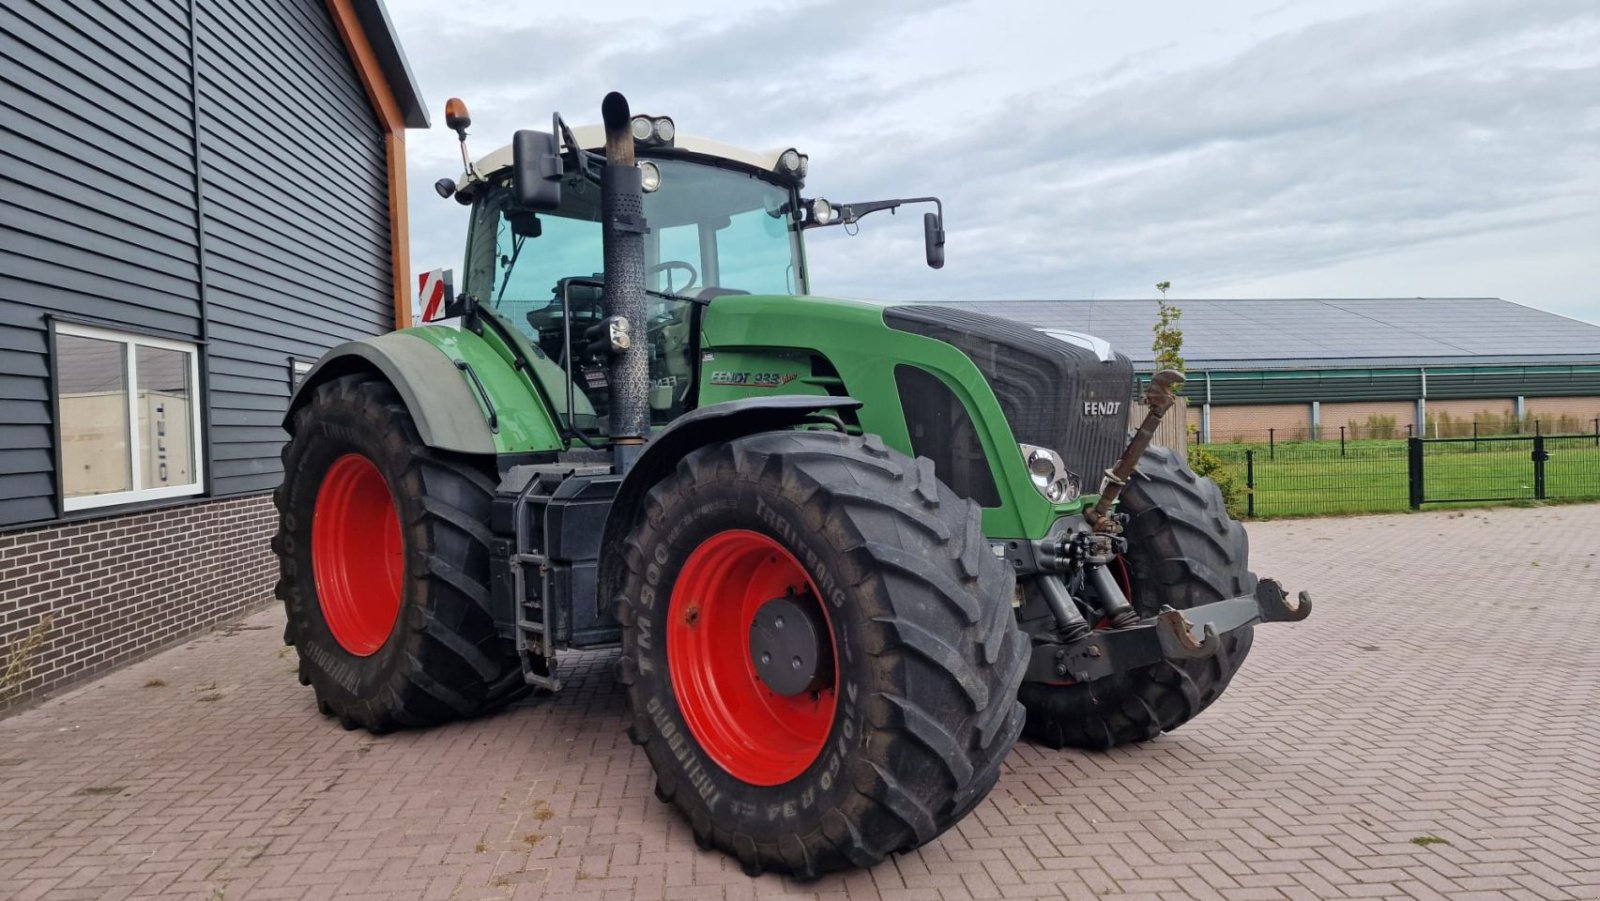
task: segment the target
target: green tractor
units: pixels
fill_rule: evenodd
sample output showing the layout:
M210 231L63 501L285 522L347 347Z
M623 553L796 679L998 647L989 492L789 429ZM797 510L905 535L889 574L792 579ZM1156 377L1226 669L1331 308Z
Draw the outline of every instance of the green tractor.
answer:
M808 158L794 149L762 154L679 134L669 117L633 115L618 93L602 103L603 127L517 132L510 147L469 162L466 108L452 100L446 122L462 137L465 174L437 187L471 208L462 290L424 325L335 347L306 375L289 408L276 540L289 643L323 714L376 733L492 712L533 690L561 690L560 650L621 647L615 670L631 704L630 734L655 768L657 796L683 813L699 843L734 855L751 875L769 869L807 878L917 848L951 827L986 797L1020 734L1053 747L1107 748L1147 740L1189 721L1220 696L1250 650L1254 623L1305 618L1311 605L1248 570L1245 531L1227 515L1217 488L1149 439L1182 376L1164 371L1148 381L1144 424L1128 437L1137 381L1129 361L1101 341L942 306L845 301L809 296L804 234L922 202L928 265L943 265L943 213L934 197L835 205L802 196Z

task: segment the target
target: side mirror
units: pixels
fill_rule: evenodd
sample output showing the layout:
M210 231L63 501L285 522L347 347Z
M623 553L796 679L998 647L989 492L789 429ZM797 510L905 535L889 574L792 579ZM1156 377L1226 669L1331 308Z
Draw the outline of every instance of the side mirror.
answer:
M513 138L513 194L517 208L535 211L555 211L560 205L561 199L560 184L562 165L556 138L552 134L529 130L517 130Z
M945 239L941 216L932 212L924 213L925 252L927 265L934 269L941 269L945 261L944 247Z

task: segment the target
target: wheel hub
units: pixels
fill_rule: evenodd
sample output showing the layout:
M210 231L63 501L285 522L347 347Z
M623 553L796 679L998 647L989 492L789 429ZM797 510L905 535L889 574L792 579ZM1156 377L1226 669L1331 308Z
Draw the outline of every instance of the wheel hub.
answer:
M749 646L752 663L758 676L765 685L778 695L790 697L820 690L831 680L834 663L825 625L816 611L816 602L808 595L787 594L767 601L757 610L750 627Z
M776 786L793 780L815 763L825 746L837 713L837 662L827 610L815 599L820 596L807 571L782 543L766 534L744 529L729 529L707 537L687 557L672 590L667 621L668 670L677 702L689 732L708 756L733 777L751 785ZM781 662L789 668L781 680L776 674ZM768 667L758 666L762 654L768 654Z

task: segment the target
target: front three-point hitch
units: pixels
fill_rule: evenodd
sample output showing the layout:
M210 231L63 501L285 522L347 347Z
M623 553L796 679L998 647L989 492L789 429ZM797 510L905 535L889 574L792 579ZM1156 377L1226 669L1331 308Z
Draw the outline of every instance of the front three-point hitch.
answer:
M1078 639L1036 642L1026 678L1032 681L1057 682L1088 682L1153 664L1166 659L1197 659L1216 655L1226 634L1258 623L1300 621L1309 616L1313 605L1309 593L1302 591L1292 600L1275 580L1261 579L1253 595L1240 596L1180 611L1167 607L1153 617L1139 620L1129 627L1093 630ZM1047 575L1039 577L1046 581L1056 577Z
M1035 582L1056 623L1054 640L1036 640L1028 675L1029 680L1052 682L1088 682L1169 659L1197 659L1216 655L1226 634L1258 623L1303 620L1311 613L1310 595L1303 591L1293 601L1275 580L1261 579L1254 593L1182 610L1164 607L1154 616L1142 619L1112 569L1127 551L1123 517L1112 508L1148 448L1162 418L1175 402L1174 390L1183 386L1184 376L1173 369L1154 373L1146 390L1147 415L1116 464L1105 471L1098 502L1077 522L1034 545L1040 571ZM1100 629L1090 623L1086 610L1097 619Z

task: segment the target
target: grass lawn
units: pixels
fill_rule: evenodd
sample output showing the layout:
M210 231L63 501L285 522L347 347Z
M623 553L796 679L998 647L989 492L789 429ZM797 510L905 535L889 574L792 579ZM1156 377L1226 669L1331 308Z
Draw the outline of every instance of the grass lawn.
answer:
M1212 444L1205 447L1229 463L1244 483L1247 450L1254 452L1254 517L1261 518L1403 511L1409 509L1407 442L1370 440L1348 442L1343 456L1338 442L1283 442L1271 450L1263 445ZM1424 447L1424 491L1427 507L1455 503L1516 503L1536 500L1532 436L1505 441L1427 443ZM1600 449L1593 435L1568 437L1546 437L1545 500L1600 499Z

